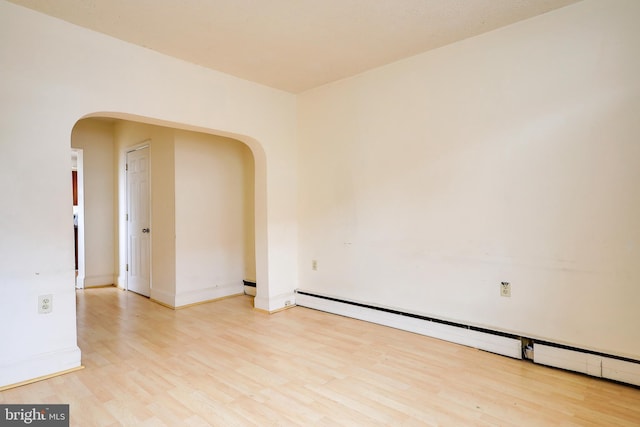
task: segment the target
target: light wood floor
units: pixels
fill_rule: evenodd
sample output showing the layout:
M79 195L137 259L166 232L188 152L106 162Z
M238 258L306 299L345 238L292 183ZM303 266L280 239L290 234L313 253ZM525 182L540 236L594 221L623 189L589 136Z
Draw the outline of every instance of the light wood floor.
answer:
M252 297L242 296L174 311L134 294L111 288L78 291L77 300L79 344L86 369L0 393L0 403L70 403L72 426L251 426L339 426L438 426L640 426L640 389L532 364L405 332L299 307L269 315L252 309Z

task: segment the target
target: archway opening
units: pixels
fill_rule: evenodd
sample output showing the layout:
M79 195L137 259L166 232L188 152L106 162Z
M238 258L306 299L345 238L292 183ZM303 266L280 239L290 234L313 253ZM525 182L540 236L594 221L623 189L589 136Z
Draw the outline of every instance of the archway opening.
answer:
M72 134L72 148L83 149L85 159L86 287L114 284L127 290L127 244L126 151L142 143L150 145L151 191L151 298L165 305L177 307L210 300L244 291L246 283L266 285L266 236L265 167L264 152L258 142L245 136L118 113L97 113L86 116L77 122Z

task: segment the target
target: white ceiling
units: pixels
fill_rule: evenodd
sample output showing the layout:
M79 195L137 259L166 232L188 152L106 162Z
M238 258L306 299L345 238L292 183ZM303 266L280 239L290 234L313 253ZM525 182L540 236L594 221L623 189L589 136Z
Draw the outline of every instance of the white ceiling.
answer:
M366 70L529 18L572 3L579 0L9 0L15 3L99 32L187 61L276 88L295 93L360 73Z

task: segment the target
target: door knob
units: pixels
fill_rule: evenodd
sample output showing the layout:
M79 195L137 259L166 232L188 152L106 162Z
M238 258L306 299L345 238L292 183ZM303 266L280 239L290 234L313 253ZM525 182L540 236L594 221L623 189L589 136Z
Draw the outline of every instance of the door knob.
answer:
M143 228L142 231L144 233L149 233L150 231L150 229L148 228Z

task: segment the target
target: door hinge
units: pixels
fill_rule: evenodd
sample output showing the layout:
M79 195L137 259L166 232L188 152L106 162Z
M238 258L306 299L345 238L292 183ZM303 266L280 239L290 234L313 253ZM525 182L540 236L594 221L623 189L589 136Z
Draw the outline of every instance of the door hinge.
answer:
M128 273L129 269L129 264L126 264L126 270Z
M126 217L126 221L130 220L129 219L129 216L127 212Z
M125 164L125 171L128 171L128 164L129 163Z

